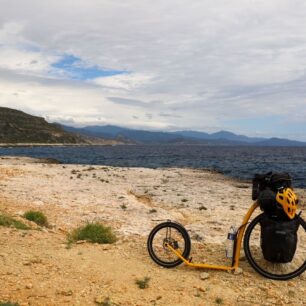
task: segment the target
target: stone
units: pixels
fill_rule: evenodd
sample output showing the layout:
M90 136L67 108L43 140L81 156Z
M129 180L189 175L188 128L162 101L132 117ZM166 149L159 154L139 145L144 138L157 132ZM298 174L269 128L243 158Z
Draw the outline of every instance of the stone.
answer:
M22 263L24 264L22 265L29 266L32 264L30 260L27 260Z
M78 244L83 244L87 242L86 240L79 240L75 243Z
M102 250L110 250L111 249L111 245L109 244L106 244L102 245L101 249L102 247Z
M103 305L110 305L110 299L108 297L102 296L97 296L95 299L95 303Z
M243 269L239 267L234 270L234 275L239 275L243 273Z
M206 292L207 290L207 288L202 287L198 287L198 290L201 292Z
M202 272L200 275L200 279L205 280L209 278L210 277L209 273L205 272Z
M30 283L26 285L26 289L32 289L33 287L34 286Z
M73 295L73 291L71 290L61 290L63 291L59 291L56 293L64 296L72 296Z

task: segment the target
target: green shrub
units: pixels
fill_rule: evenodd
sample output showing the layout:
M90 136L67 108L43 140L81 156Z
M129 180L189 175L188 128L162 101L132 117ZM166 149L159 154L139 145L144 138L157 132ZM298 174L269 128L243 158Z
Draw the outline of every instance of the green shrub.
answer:
M38 211L35 211L31 210L24 213L26 214L23 215L26 220L32 221L41 226L48 226L48 223L47 218L42 212Z
M25 230L29 229L29 227L23 223L9 216L2 214L0 214L0 226L9 227L13 227L17 229L20 229Z
M100 223L96 222L92 223L88 223L84 226L79 227L72 231L68 236L68 241L73 242L79 241L80 240L85 240L93 243L108 244L114 243L117 239L115 235L110 227L106 227Z
M18 303L6 302L0 302L0 306L19 306L19 304Z
M134 282L138 285L138 287L141 289L145 289L149 287L149 283L150 279L149 277L145 277L144 279L139 279Z
M120 205L120 207L124 210L128 209L127 208L127 205L123 203L123 204Z

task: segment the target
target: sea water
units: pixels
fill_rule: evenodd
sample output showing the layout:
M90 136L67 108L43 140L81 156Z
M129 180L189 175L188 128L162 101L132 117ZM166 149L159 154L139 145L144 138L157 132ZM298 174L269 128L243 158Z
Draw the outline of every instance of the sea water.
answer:
M74 164L90 164L129 167L146 167L150 168L171 167L185 167L199 169L210 169L218 171L228 176L241 179L251 179L255 173L264 173L270 171L283 171L288 172L292 175L294 186L299 187L306 188L306 147L284 147L224 146L184 145L118 145L116 146L90 146L76 147L74 146L22 147L0 148L0 155L25 156L49 158L54 158L63 163Z

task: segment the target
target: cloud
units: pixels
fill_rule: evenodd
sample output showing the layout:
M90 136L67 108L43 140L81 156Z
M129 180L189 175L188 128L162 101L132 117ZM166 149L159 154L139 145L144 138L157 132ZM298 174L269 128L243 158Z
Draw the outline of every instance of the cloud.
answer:
M129 91L143 87L148 84L150 83L154 76L138 73L129 73L127 74L123 74L119 75L96 78L93 81L93 83L107 87L109 87L117 89L121 89Z
M306 140L300 130L306 130L306 74L306 38L304 31L306 24L306 2L301 0L238 1L230 2L225 0L215 1L193 0L189 1L135 0L125 1L75 0L44 2L31 0L27 1L3 0L0 14L0 104L18 108L60 120L74 120L75 124L100 122L158 129L196 129L200 130L229 129L239 133L242 129L251 134L254 129L245 121L274 117L279 121L277 126L258 125L257 132L265 136L268 129L271 136L288 136L288 120L297 132L290 131L291 137ZM152 116L148 121L147 114Z
M117 104L121 104L122 105L139 107L144 108L148 108L157 107L155 106L161 103L157 101L155 101L145 102L140 100L130 99L118 97L108 97L109 100Z

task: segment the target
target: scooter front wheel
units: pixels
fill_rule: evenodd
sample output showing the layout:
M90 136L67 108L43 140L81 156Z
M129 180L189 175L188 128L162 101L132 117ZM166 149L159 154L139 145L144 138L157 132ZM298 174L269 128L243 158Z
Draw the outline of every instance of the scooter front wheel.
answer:
M168 221L157 225L158 226L154 227L149 235L147 242L147 246L149 254L153 261L159 265L168 268L172 268L182 263L182 260L175 255L176 254L167 247L168 244L174 249L180 253L183 257L187 259L190 253L191 247L191 241L188 233L184 227L178 223L170 221Z

